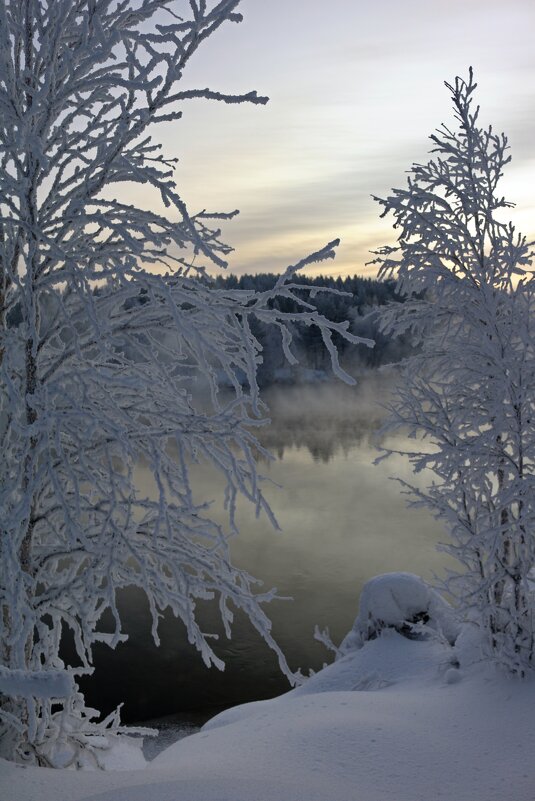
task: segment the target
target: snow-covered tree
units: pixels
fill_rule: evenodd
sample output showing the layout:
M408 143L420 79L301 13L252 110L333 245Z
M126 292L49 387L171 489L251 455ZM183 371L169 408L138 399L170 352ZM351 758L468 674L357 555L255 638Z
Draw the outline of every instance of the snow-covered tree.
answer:
M254 579L230 563L228 537L236 530L234 511L239 493L270 516L254 463L259 448L253 429L266 420L254 375L262 357L249 322L254 318L279 330L288 360L292 360L289 321L318 325L338 376L349 379L339 368L331 336L335 331L354 341L345 324L329 323L297 289L293 274L306 264L334 256L335 241L286 271L271 290L260 293L214 288L204 268L209 264L224 268L230 248L221 242L218 221L235 213L189 214L175 183L174 164L153 139L155 125L179 120L184 102L204 97L230 103L266 103L254 92L237 96L206 89L181 89L181 80L196 49L226 22L239 22L238 0L75 0L0 0L0 568L0 729L3 756L46 764L78 764L90 745L102 745L102 732L119 730L116 715L98 725L76 689L75 676L92 669L92 644L103 640L113 647L124 638L116 602L117 590L130 584L144 589L152 611L154 640L161 611L169 607L186 625L188 637L207 664L221 665L195 618L195 601L215 597L228 635L234 608L243 610L277 654L282 670L291 675L262 606L274 593L258 593ZM209 500L190 480L190 466L203 459L223 476L230 525L225 532L211 518ZM142 184L160 197L169 214L132 206L114 187L128 183ZM58 650L66 628L73 634L80 667L64 666ZM154 492L148 497L136 486L136 469L141 463L153 473ZM296 311L284 314L273 301L277 297L293 299ZM115 620L113 633L98 631L105 612Z
M478 125L479 109L472 103L476 84L471 70L467 81L457 78L453 86L446 84L452 95L458 130L443 126L431 137L433 158L427 164L413 164L406 188L395 190L387 199L378 199L386 213L392 213L400 233L397 246L383 248L378 254L382 276L395 276L407 303L387 311L384 322L387 331L399 333L411 328L418 338L421 350L405 362L399 387L392 404L390 426L401 427L415 437L414 449L407 454L416 472L429 468L433 479L426 489L406 486L414 501L427 507L444 522L449 536L443 548L462 564L460 570L451 574L445 585L467 617L480 628L487 655L513 673L522 674L535 667L535 627L532 576L535 560L535 284L531 267L531 246L505 218L504 210L511 206L497 191L503 170L510 159L506 137Z

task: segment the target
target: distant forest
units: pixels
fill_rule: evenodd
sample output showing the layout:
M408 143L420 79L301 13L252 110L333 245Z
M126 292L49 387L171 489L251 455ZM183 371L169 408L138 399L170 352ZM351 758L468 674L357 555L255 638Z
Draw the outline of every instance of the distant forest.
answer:
M395 290L395 282L391 280L382 281L358 276L338 277L319 276L312 278L299 275L298 281L301 285L336 291L319 291L311 301L322 315L335 322L349 321L351 333L376 341L375 348L369 348L364 345L351 345L335 333L332 338L338 349L341 364L350 374L399 361L413 350L409 333L399 337L385 336L380 330L380 307L392 302L404 302ZM318 328L297 323L289 326L293 337L291 349L300 362L295 366L290 366L284 356L279 330L274 326L269 326L253 318L250 326L262 349L262 363L258 371L259 385L263 387L276 383L322 380L331 374L330 359ZM235 289L262 292L272 288L279 276L271 273L237 275L219 275L210 282L217 289ZM23 318L19 303L6 316L8 326L19 327ZM287 299L277 299L274 303L284 312L296 311L296 305ZM127 305L147 302L146 291L142 289L137 301L131 299ZM53 313L45 296L43 312L45 318ZM101 288L95 288L94 293L99 294Z
M350 345L337 335L333 338L339 350L341 365L348 370L373 369L385 364L397 362L412 350L409 336L393 338L382 334L379 327L380 307L391 302L402 302L402 298L396 294L394 281L389 280L383 281L359 276L337 277L319 276L312 278L299 275L298 282L306 286L336 290L347 294L326 291L318 292L312 302L325 317L337 322L349 320L351 333L375 340L375 348L369 348L363 345ZM293 341L292 349L299 360L299 366L291 368L285 360L279 334L276 328L256 321L251 327L263 349L263 360L258 376L260 385L265 386L277 382L301 380L312 380L330 372L330 361L317 326L292 325ZM273 287L278 277L271 273L262 273L254 275L219 275L214 280L215 288L265 291ZM291 301L283 299L275 301L282 311L291 312L296 308Z

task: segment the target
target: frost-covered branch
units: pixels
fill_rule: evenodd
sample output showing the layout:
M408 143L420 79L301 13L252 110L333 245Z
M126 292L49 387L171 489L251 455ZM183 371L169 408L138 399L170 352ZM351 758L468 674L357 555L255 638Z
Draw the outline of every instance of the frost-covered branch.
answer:
M224 24L240 22L239 0L77 0L0 0L0 491L0 572L1 753L19 760L61 765L66 748L72 764L83 764L80 754L101 730L105 738L120 732L118 717L99 724L74 689L63 702L39 690L42 672L70 678L91 670L93 643L104 642L115 648L123 639L116 592L130 584L142 588L149 600L155 641L162 610L169 608L185 624L188 637L207 664L222 665L195 616L198 602L214 598L229 636L235 609L242 609L275 652L284 673L295 679L270 631L264 607L276 594L258 591L257 581L231 563L228 539L236 531L235 507L240 494L275 523L256 471L256 457L263 452L253 433L267 419L255 379L262 351L252 332L253 318L278 328L291 361L291 324L298 322L319 327L336 373L344 378L331 337L334 332L353 342L363 341L318 313L296 275L297 269L334 255L335 241L288 270L270 293L217 290L206 276L207 264L224 267L231 248L222 241L219 224L237 212L189 213L175 181L175 157L166 156L152 136L158 123L178 121L187 102L198 99L263 104L267 99L249 90L238 96L213 88L182 90L181 82L198 47ZM194 483L190 471L198 461L210 465L221 478L229 521L225 530L214 521L209 501ZM166 214L136 207L118 196L115 184L141 184L161 198ZM81 669L62 665L58 654L64 631L71 630ZM276 308L276 298L292 299L296 311L289 315ZM151 475L152 489L142 490L138 476L141 466ZM111 633L99 630L106 611L114 619ZM25 691L14 692L13 676L25 676Z

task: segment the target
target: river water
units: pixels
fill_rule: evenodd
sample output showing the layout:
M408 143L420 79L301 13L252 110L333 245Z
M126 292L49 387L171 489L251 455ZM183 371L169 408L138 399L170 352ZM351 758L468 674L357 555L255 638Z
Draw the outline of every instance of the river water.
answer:
M332 657L313 637L314 626L329 627L334 642L339 642L351 626L358 610L358 597L363 583L375 574L392 571L411 571L428 578L442 571L447 559L434 549L443 535L440 527L425 510L408 508L399 485L389 477L411 479L410 469L402 457L391 457L376 466L376 433L383 415L380 405L388 395L391 380L379 377L364 379L357 389L323 384L312 388L287 387L267 393L273 422L260 436L276 458L260 465L260 472L275 483L265 489L283 533L275 532L265 518L256 519L254 511L243 501L237 510L241 535L232 542L233 561L293 601L275 601L267 609L273 622L273 631L292 668L317 669ZM113 651L99 646L95 653L96 673L83 685L89 702L106 711L124 700L123 719L136 722L174 713L194 724L220 709L241 702L278 695L290 688L280 673L275 659L248 622L238 615L231 642L223 638L216 650L226 661L226 671L207 670L196 652L187 643L182 624L167 614L160 623L160 649L151 642L149 610L140 592L128 589L121 595L121 608L130 640ZM214 499L222 521L221 487L210 472L201 470L195 475L205 497ZM220 631L210 607L200 613L208 631Z

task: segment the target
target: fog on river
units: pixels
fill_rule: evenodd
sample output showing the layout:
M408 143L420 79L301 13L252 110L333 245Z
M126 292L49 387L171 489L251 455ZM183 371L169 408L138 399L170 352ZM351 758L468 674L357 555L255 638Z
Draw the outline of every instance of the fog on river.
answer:
M444 532L425 510L408 508L399 484L388 477L413 478L405 459L395 456L374 465L378 453L375 433L384 415L380 404L386 400L393 379L376 374L361 381L356 389L334 384L272 389L266 395L273 422L258 435L276 459L261 462L258 469L266 478L265 492L283 532L275 532L265 516L256 519L254 509L243 500L238 505L239 537L232 539L232 555L235 563L293 600L272 602L267 609L273 622L273 631L293 669L319 668L332 657L313 637L314 624L329 627L333 640L338 643L351 626L357 612L359 591L366 580L377 573L400 570L415 572L428 579L443 570L448 558L434 549ZM272 655L248 622L238 615L232 641L226 640L210 604L199 612L206 630L219 633L222 639L215 649L227 662L225 673L205 668L199 656L186 641L183 624L166 614L160 625L161 646L158 650L150 640L150 616L141 592L126 589L120 599L129 639L114 652L97 645L95 675L84 683L89 702L106 711L123 700L125 720L140 720L177 712L194 711L205 715L223 706L278 694L289 688ZM195 483L205 499L213 499L218 521L225 522L221 479L205 467L195 467ZM149 474L140 469L140 489L148 489Z

